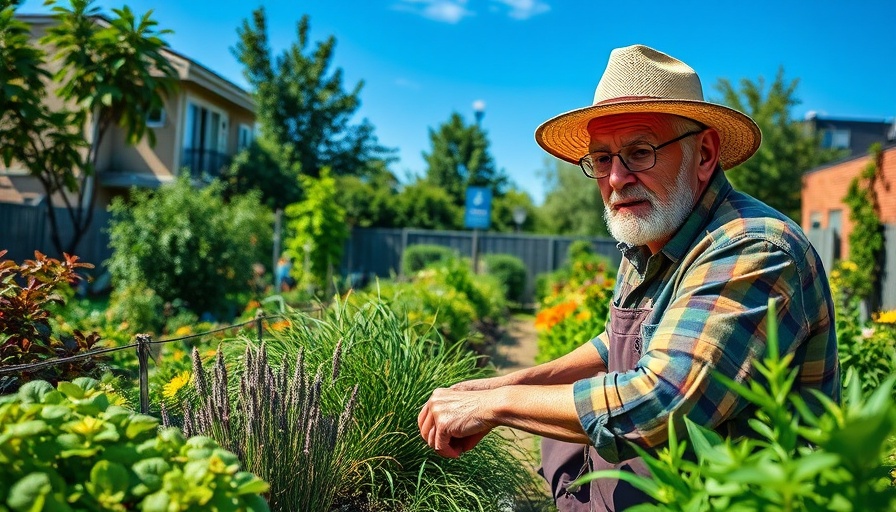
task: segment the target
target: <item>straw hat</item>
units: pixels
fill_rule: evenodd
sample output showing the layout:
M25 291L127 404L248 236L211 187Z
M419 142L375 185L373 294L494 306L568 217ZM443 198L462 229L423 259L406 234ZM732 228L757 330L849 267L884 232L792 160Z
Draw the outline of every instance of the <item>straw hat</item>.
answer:
M570 163L577 163L581 157L588 153L590 137L587 128L592 120L606 116L628 113L655 113L672 114L692 119L717 130L721 139L720 163L724 169L729 169L747 160L760 147L761 133L755 122L745 114L725 106L704 101L700 79L692 68L676 59L642 44L612 50L606 69L596 89L592 106L576 109L550 119L536 129L535 138L539 145L549 153Z

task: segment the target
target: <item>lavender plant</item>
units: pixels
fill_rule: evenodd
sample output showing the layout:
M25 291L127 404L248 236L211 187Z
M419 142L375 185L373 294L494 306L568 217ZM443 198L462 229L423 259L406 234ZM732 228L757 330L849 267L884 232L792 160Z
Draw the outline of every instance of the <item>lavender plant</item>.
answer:
M357 398L357 385L351 392L338 417L327 414L322 406L322 393L338 379L342 347L338 343L332 355L330 375L325 376L320 368L312 379L308 373L303 351L299 352L292 368L284 361L277 369L270 364L266 348L263 344L257 349L247 345L241 360L234 361L239 367L238 390L233 401L229 388L231 384L224 355L219 348L211 372L205 371L197 349L192 352L195 401L184 403L183 428L187 435L206 434L236 454L248 469L272 484L268 500L272 510L295 510L298 505L309 511L329 511L342 484L340 473L328 469L345 464L346 444L342 441L351 422Z

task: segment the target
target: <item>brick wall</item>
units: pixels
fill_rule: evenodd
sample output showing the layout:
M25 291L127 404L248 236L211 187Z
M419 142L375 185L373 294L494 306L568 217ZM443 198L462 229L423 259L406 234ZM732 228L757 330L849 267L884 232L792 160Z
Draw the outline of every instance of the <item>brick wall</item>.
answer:
M849 218L849 209L843 201L851 181L860 174L871 159L867 156L863 156L832 165L806 174L803 178L801 224L807 233L812 226L813 217L819 222L821 228L828 228L832 216L830 212L840 210L841 228L840 234L841 242L840 255L844 258L848 257L849 251L848 238L852 228ZM881 220L885 224L896 224L896 146L885 148L882 157L882 169L875 187L878 198Z

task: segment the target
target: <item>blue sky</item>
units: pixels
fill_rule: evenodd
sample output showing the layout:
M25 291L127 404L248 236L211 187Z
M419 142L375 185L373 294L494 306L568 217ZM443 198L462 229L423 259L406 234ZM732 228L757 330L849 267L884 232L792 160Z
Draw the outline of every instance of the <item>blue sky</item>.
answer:
M277 53L296 39L295 22L304 14L310 14L312 41L319 41L333 34L337 41L334 64L343 70L347 89L363 79L361 116L373 123L381 143L398 149L400 160L391 168L400 178L425 172L421 153L430 149L428 133L457 112L472 124L474 100L486 103L483 121L497 165L539 204L543 198L543 184L538 171L544 167L545 154L534 141L533 132L541 122L565 111L588 105L612 48L643 43L685 61L699 73L707 99L719 98L714 86L721 77L736 83L743 79L772 81L781 66L787 79L799 79L797 96L802 102L792 114L800 118L812 110L826 116L874 120L892 120L896 113L896 2L890 0L843 2L828 1L674 2L627 2L536 0L323 0L313 1L103 0L96 3L107 11L126 4L139 13L152 9L161 27L175 31L166 38L170 46L244 87L241 67L229 49L237 42L236 27L261 4L267 10L271 45ZM27 0L19 13L46 12L41 0Z

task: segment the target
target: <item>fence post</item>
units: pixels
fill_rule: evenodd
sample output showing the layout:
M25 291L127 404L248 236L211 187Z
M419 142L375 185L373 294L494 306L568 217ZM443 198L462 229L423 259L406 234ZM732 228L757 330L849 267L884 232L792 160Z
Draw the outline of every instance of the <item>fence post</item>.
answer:
M136 334L137 349L137 353L139 365L140 409L142 414L149 414L148 370L148 366L150 343L151 339L148 334Z
M263 338L263 323L264 315L263 310L259 308L256 312L255 316L258 340L259 346L262 342Z

